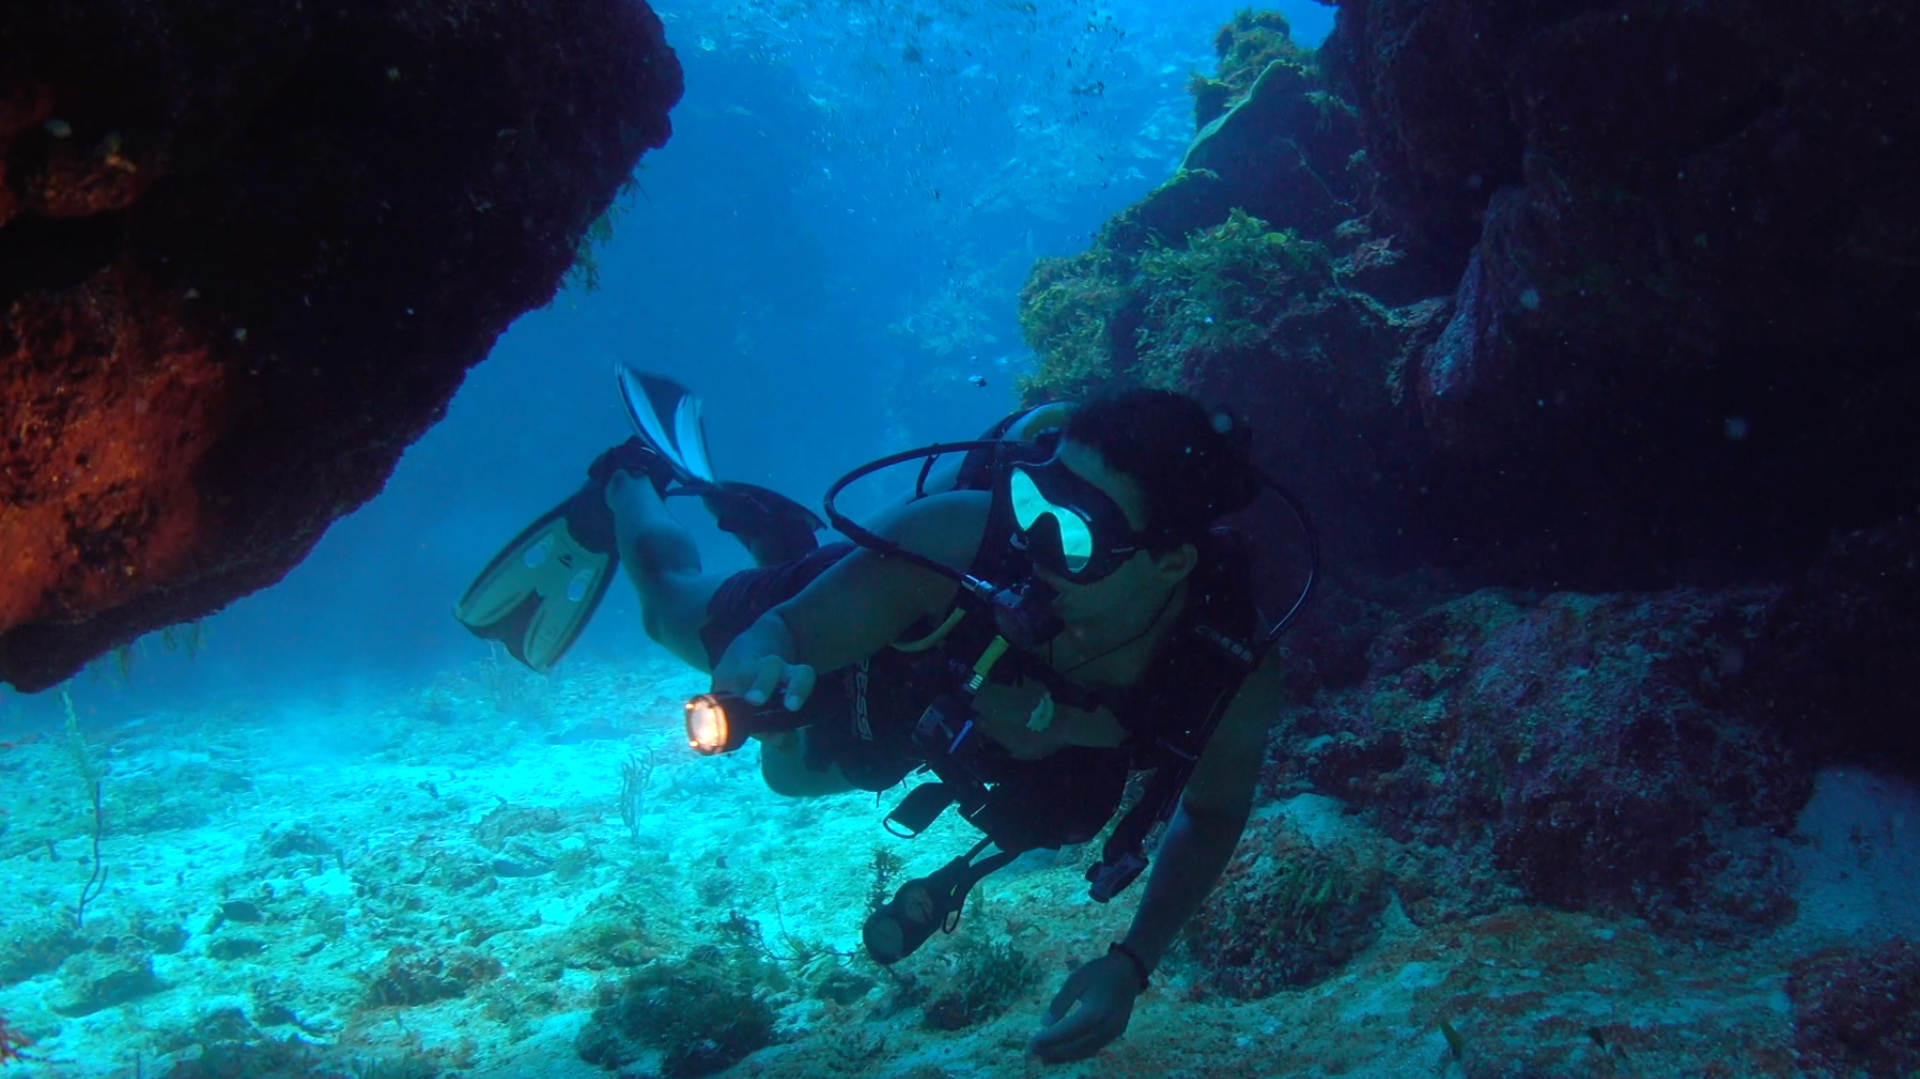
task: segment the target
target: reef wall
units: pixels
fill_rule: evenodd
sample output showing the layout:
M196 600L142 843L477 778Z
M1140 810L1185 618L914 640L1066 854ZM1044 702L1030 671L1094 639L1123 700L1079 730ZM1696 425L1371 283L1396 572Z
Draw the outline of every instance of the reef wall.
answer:
M1912 62L1920 32L1898 4L1717 2L1520 5L1444 0L1430 4L1346 3L1323 58L1335 89L1355 104L1368 149L1376 221L1411 245L1465 265L1449 326L1406 378L1426 430L1446 455L1468 461L1488 492L1475 502L1507 515L1532 505L1534 522L1507 538L1553 574L1576 562L1533 550L1553 541L1584 565L1615 564L1614 579L1643 584L1714 572L1773 575L1806 564L1835 528L1869 527L1920 504L1920 446L1909 418L1920 399L1913 300L1920 279L1920 79Z
M582 237L646 150L664 144L682 77L658 20L642 0L347 0L319 5L280 0L84 0L67 4L10 4L0 18L0 552L0 678L30 692L64 679L90 658L151 629L199 617L277 580L303 557L331 522L377 494L403 449L437 419L464 375L517 315L550 300Z
M1920 622L1920 452L1920 318L1920 67L1920 28L1889 4L1407 2L1343 0L1334 34L1316 56L1290 46L1278 15L1244 12L1220 32L1218 76L1195 79L1197 136L1176 176L1106 226L1085 254L1038 263L1022 295L1022 328L1039 361L1024 390L1034 400L1129 384L1183 388L1251 418L1261 464L1296 488L1323 524L1327 587L1285 644L1291 698L1265 778L1268 800L1328 796L1418 854L1380 865L1415 921L1488 911L1513 900L1645 918L1666 933L1735 941L1791 920L1790 874L1781 845L1826 761L1920 766L1908 664ZM1349 894L1365 915L1373 887L1306 867L1272 882L1253 871L1212 908L1199 951L1232 968L1232 991L1259 992L1319 975L1275 965L1270 896ZM1360 939L1370 915L1346 921L1307 903L1335 940ZM1278 514L1250 522L1283 550L1293 525Z
M1834 531L1871 527L1920 505L1919 326L1911 304L1920 284L1920 138L1919 31L1896 5L1826 3L1785 8L1757 2L1512 5L1473 0L1412 4L1348 0L1318 56L1264 47L1257 83L1229 69L1244 57L1243 38L1275 32L1250 18L1222 32L1222 77L1196 86L1207 116L1234 85L1254 85L1202 130L1179 175L1121 218L1080 259L1041 264L1027 293L1028 336L1043 364L1029 391L1040 397L1114 379L1179 385L1245 405L1267 429L1268 464L1294 478L1322 509L1337 551L1373 572L1442 565L1486 583L1549 588L1648 588L1782 576L1808 565ZM1301 255L1291 273L1249 272L1238 234L1281 237ZM1232 227L1236 207L1260 225Z

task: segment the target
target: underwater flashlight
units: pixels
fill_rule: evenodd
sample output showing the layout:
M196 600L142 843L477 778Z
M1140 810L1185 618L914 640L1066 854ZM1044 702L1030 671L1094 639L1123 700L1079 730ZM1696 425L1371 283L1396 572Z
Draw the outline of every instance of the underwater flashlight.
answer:
M728 693L703 693L690 698L685 705L685 722L690 747L703 755L730 753L742 747L751 735L794 730L811 722L810 718L788 710L774 702L759 706L752 705L739 695Z

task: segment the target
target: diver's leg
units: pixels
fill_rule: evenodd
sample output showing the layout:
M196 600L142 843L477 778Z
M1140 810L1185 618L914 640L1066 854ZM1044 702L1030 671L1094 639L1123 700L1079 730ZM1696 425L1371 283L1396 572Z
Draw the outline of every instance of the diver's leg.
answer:
M805 731L789 731L760 738L761 761L763 780L771 791L782 796L802 798L841 793L855 789L855 785L843 775L837 764L830 764L825 772L810 770L805 763Z
M644 627L651 638L698 671L710 672L708 652L698 633L707 620L708 602L727 575L703 573L698 552L690 533L671 516L663 501L649 482L623 471L611 475L606 490L606 502L613 513L619 553L640 598Z

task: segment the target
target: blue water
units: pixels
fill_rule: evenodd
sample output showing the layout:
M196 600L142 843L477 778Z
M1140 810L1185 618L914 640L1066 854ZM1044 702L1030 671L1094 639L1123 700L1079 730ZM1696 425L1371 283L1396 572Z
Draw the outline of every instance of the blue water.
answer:
M757 9L679 4L658 7L687 76L670 144L645 158L610 245L598 252L600 290L564 292L550 307L523 315L468 378L443 420L408 450L380 497L334 524L309 558L278 584L204 621L208 647L190 662L149 642L137 646L131 681L79 678L72 690L83 708L109 711L269 692L341 693L473 658L483 650L448 615L452 603L487 557L526 521L574 490L593 455L627 435L609 372L618 357L682 380L705 398L714 459L724 477L769 485L809 504L845 469L890 450L974 434L1014 407L1013 378L1026 363L1013 300L1034 257L1078 253L1105 220L1169 176L1192 133L1188 75L1213 70L1212 36L1234 6L1184 1L1104 5L930 4ZM577 654L612 658L648 647L630 588L613 589ZM1279 4L1300 43L1315 46L1331 28L1332 8L1295 0ZM713 568L745 564L744 555L696 511L682 512ZM45 698L10 704L41 719L53 714Z

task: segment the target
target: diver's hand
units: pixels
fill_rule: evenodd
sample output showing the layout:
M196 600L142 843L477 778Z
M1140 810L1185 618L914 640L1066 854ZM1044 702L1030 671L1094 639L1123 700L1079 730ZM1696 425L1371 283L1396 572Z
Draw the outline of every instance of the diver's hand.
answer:
M813 692L817 679L816 671L810 665L791 663L767 645L777 643L766 640L770 633L761 626L769 619L764 618L732 642L713 671L714 691L737 694L756 707L770 700L778 700L788 711L799 710ZM779 651L792 652L790 646Z
M1027 1051L1048 1063L1059 1063L1088 1058L1126 1030L1135 1000L1141 991L1138 976L1131 960L1120 954L1109 954L1082 965L1069 976L1042 1018L1043 1029L1030 1043Z
M751 705L757 706L777 698L787 710L794 711L803 706L813 690L816 682L816 673L812 667L804 664L790 664L778 656L765 656L745 667L734 679L734 685L745 685L744 689L733 689ZM719 671L715 682L719 685Z

